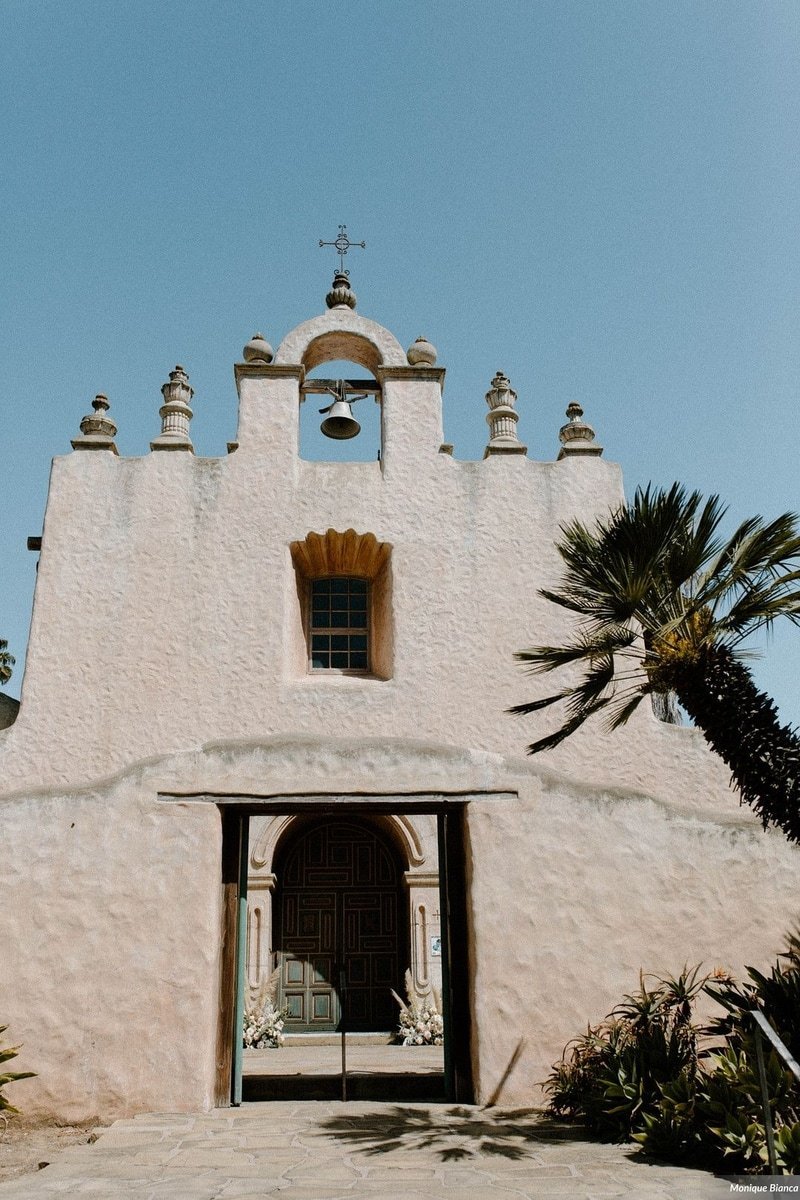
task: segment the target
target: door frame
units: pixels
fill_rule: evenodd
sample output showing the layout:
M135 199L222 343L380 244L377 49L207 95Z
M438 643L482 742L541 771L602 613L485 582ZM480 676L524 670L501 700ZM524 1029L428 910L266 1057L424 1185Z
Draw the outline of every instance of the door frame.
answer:
M446 1101L473 1103L471 1014L473 1007L473 964L469 962L470 926L467 862L466 807L471 799L517 798L506 789L489 789L485 791L431 792L389 794L337 793L272 794L267 796L195 794L192 798L217 804L222 824L222 917L215 1101L219 1108L241 1103L241 1012L245 995L244 942L246 938L248 826L250 815L367 816L373 814L434 814L437 818L443 981L442 994ZM457 1020L453 1010L458 997Z

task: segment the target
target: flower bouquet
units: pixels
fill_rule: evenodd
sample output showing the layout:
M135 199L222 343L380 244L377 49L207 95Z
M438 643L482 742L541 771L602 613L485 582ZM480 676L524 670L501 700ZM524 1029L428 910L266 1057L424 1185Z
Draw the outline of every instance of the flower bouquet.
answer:
M414 992L411 974L408 970L405 975L406 997L405 1003L392 989L392 993L400 1008L398 1032L397 1036L404 1046L435 1045L440 1047L443 1043L443 1021L439 997L434 989L430 995L420 997Z
M255 1049L278 1048L284 1044L283 1030L288 1011L288 1006L276 1007L278 983L281 975L279 966L258 990L251 989L249 999L245 1006L243 1026L243 1043L245 1048Z

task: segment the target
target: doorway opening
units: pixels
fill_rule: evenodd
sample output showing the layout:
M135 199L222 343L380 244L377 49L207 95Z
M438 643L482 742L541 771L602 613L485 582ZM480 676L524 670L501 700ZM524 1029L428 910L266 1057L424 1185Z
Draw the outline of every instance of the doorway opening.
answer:
M332 817L324 819L301 818L283 839L274 861L273 941L278 1007L285 1012L285 1035L339 1032L391 1033L397 1028L398 1008L392 993L403 994L405 968L409 962L407 922L403 920L402 874L406 868L388 839L367 819Z
M464 856L464 803L407 801L398 812L396 797L338 799L334 806L324 797L282 798L258 804L220 805L223 824L223 884L225 889L220 1047L228 1030L232 1052L218 1056L217 1102L223 1105L227 1073L229 1104L243 1100L306 1099L468 1100L472 1098ZM277 1046L267 1040L242 1046L245 1013L266 1000L283 1023ZM422 1026L409 1036L414 1013ZM398 1035L402 1016L409 1045Z

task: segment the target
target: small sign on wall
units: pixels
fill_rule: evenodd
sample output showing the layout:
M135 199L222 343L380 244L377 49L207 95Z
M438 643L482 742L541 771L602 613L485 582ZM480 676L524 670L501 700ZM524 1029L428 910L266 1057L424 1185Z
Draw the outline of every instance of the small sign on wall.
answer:
M431 957L441 957L441 936L431 936Z

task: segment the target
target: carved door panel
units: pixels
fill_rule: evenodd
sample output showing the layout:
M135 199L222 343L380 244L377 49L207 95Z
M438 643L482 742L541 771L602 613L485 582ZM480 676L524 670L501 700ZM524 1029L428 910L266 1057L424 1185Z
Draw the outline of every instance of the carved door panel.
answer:
M337 997L333 988L337 935L336 892L316 893L292 892L284 893L283 915L282 972L281 980L284 1004L289 1005L288 1021L290 1025L299 1023L308 1028L334 1029L339 1018Z
M279 874L278 946L282 968L280 1002L289 1006L286 1031L336 1030L342 1017L342 994L346 1029L387 1030L396 1025L397 1011L390 989L402 989L399 917L399 873L395 859L372 830L355 822L337 821L314 826L291 844Z

